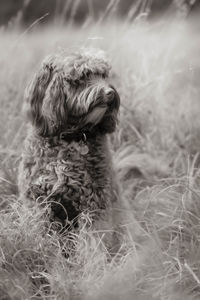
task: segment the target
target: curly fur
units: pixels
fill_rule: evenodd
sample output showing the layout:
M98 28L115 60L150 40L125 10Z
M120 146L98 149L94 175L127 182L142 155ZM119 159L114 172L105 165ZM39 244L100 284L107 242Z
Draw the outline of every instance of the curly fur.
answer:
M115 173L113 169L111 155L108 144L107 135L115 130L120 102L118 93L108 80L110 66L106 60L102 51L86 49L69 55L61 54L54 55L46 58L27 89L25 96L25 104L28 117L30 121L30 128L25 143L19 170L19 188L21 196L26 199L50 203L53 215L53 220L59 220L64 224L75 219L82 212L88 211L94 223L99 220L110 225L113 221L111 210L118 205L118 193Z

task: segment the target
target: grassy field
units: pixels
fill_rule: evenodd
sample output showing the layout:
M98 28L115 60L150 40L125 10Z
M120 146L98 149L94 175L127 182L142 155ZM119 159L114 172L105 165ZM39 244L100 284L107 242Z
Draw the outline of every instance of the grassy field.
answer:
M199 24L170 20L148 24L137 22L133 24L115 22L85 26L79 29L70 24L67 28L53 27L37 30L37 26L24 32L19 30L0 30L1 45L0 50L0 158L1 162L0 171L0 300L42 299L133 300L184 300L200 299L200 135L200 97ZM123 190L123 196L128 198L132 208L132 213L136 220L135 232L130 232L127 224L127 244L122 245L123 251L114 257L110 257L98 236L98 232L88 232L83 228L79 234L57 234L45 219L43 210L37 207L30 209L18 201L16 181L17 169L23 140L26 133L26 125L22 110L24 89L30 78L45 55L51 53L60 48L75 50L81 46L89 46L103 48L107 53L113 66L112 79L121 96L120 122L117 131L111 139L114 152L113 157ZM74 246L69 249L69 244Z

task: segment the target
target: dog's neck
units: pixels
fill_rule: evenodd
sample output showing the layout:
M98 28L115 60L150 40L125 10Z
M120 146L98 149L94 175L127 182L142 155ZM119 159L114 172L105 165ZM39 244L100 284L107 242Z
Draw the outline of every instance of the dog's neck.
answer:
M36 138L38 138L45 143L46 143L52 147L58 146L61 144L65 143L69 144L74 142L78 143L82 145L87 145L91 143L94 144L95 142L100 140L106 136L106 134L102 132L94 130L89 130L69 131L64 131L59 134L51 136L46 136L44 137L39 134L38 133L36 129L35 131L32 127L30 131Z
M79 131L75 132L62 132L59 137L60 139L70 143L74 141L77 142L82 142L86 143L88 139L89 140L94 139L96 136L97 135L93 132L89 131Z

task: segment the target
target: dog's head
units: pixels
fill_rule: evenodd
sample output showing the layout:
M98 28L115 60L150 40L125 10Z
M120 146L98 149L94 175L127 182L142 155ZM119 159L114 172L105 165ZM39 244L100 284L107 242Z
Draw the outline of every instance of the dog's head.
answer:
M79 52L67 56L63 54L54 55L46 58L43 62L41 67L36 75L27 89L25 96L28 109L28 116L32 123L37 129L38 134L45 136L53 136L58 135L62 132L74 132L88 130L104 133L112 133L115 129L120 102L119 96L115 88L109 83L108 78L110 67L104 56L103 51L99 50L86 49Z

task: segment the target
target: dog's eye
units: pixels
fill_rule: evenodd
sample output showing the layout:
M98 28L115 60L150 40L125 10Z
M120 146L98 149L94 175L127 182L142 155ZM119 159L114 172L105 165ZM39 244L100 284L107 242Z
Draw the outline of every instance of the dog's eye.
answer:
M74 80L65 78L65 82L71 86L71 87L75 86L76 88L79 84L80 86L80 81L78 80Z
M78 80L74 80L74 82L72 82L76 85L79 85L80 83L80 81Z
M89 70L85 72L84 76L87 78L89 78L91 74L91 72Z

